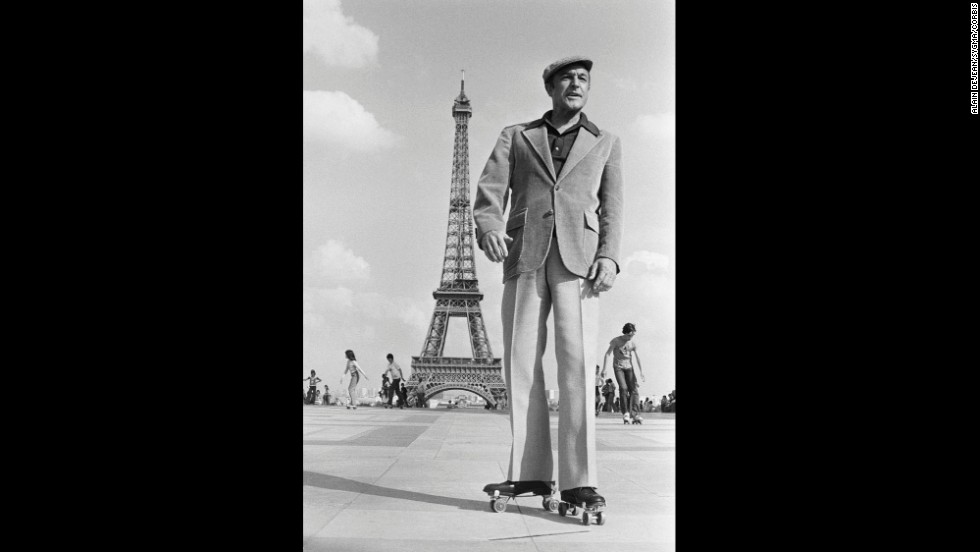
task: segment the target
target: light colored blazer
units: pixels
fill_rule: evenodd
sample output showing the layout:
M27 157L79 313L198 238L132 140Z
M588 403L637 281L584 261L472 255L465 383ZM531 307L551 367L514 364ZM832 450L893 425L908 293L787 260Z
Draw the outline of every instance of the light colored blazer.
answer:
M483 235L492 230L505 231L512 239L504 266L504 282L526 271L536 270L546 261L552 236L556 234L563 263L570 272L585 278L592 263L600 256L615 261L619 273L620 246L623 232L623 188L620 138L601 129L598 136L581 126L559 176L555 174L548 143L547 128L542 118L531 122L509 126L503 129L479 180L473 210L478 246L482 249ZM511 208L505 221L504 214L509 198Z

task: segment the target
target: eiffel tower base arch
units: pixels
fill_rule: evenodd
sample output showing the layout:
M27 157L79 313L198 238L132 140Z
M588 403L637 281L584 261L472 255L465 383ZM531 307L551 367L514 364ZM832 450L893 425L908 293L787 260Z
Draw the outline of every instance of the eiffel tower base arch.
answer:
M424 391L424 400L429 400L432 396L445 391L456 389L474 393L486 401L492 408L496 408L502 398L506 396L506 385L501 376L500 358L479 359L460 357L426 357L412 356L412 374L405 388L409 393L417 394L420 383L424 380L426 384Z

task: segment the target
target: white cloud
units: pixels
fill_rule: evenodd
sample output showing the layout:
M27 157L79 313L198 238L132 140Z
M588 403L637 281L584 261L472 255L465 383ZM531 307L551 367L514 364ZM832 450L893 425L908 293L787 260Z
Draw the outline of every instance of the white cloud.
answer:
M649 271L656 273L665 273L669 266L669 257L666 255L649 251L641 250L631 253L622 264L628 271L632 263L642 264Z
M378 49L378 36L368 29L355 23L352 18L343 14L340 0L303 0L303 52L315 54L329 66L362 67L376 61Z
M367 280L370 276L370 266L367 261L356 255L341 243L334 240L328 240L326 244L319 247L312 255L312 268L314 275L335 281Z
M676 119L674 112L667 112L648 115L642 115L634 122L634 127L639 133L649 137L663 139L671 139L675 137Z
M398 141L398 137L392 132L381 127L373 115L358 102L343 92L337 91L313 91L303 90L304 139L310 141L325 141L331 145L358 151L369 151L392 146Z

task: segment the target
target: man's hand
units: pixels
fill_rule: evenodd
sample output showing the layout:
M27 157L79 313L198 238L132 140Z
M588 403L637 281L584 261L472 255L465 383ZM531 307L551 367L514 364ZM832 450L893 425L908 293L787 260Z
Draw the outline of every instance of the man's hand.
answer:
M501 262L507 258L508 254L508 244L513 242L513 238L498 230L491 230L484 235L482 243L484 251L488 259L492 262Z
M588 280L594 280L592 291L596 293L607 291L612 287L616 277L616 263L610 259L603 257L599 257L592 265L589 270L587 277Z

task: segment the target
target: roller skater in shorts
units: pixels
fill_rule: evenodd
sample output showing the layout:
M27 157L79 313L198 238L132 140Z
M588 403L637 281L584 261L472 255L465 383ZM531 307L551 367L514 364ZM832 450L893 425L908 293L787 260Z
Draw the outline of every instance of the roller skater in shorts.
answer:
M310 377L302 379L305 381L309 381L309 387L306 396L306 404L314 404L315 402L317 391L316 387L318 383L322 381L322 379L316 376L315 370L310 370Z
M603 360L602 377L606 372L606 366L610 356L614 356L614 372L619 386L620 398L620 409L623 414L623 424L642 424L643 419L640 414L638 386L632 364L632 356L636 356L636 366L640 373L640 378L645 382L636 345L633 339L636 333L635 324L628 323L623 326L623 335L612 339Z

